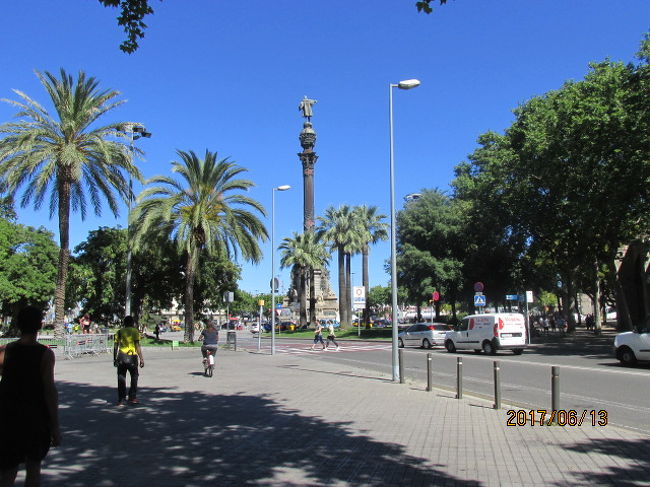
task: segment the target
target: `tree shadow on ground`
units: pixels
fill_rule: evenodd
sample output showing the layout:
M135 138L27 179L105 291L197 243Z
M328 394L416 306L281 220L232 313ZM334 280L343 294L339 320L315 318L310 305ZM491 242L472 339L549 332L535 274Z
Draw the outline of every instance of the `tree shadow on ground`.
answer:
M408 485L451 485L478 486L478 482L455 478L441 471L434 461L407 454L402 446L377 440L356 431L346 422L335 422L302 414L283 405L267 396L246 394L226 395L179 391L172 388L141 388L141 396L147 399L146 405L118 408L102 399L115 397L115 389L60 381L61 422L64 427L64 444L52 451L45 464L45 481L51 485L82 486L198 486L207 483L226 486L362 485L373 486Z
M611 458L618 458L629 464L622 466L608 466L606 470L601 472L582 472L574 474L580 479L577 485L614 485L622 487L646 485L650 476L650 439L643 439L627 440L606 438L608 439L593 439L563 447L568 450L591 455L605 455ZM630 461L634 462L631 466Z

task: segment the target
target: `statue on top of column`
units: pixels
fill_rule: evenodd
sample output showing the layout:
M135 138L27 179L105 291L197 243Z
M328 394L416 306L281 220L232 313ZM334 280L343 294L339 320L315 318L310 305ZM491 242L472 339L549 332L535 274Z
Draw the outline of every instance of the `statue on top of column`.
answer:
M310 99L305 95L301 101L298 108L300 110L303 112L303 117L310 121L313 114L313 110L312 108L315 103L317 103L318 100Z

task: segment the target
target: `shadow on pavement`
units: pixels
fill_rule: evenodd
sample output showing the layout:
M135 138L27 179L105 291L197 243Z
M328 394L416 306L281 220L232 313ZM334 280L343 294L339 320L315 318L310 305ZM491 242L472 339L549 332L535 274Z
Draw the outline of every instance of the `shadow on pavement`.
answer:
M268 397L249 394L225 395L177 391L172 388L142 388L140 396L143 405L118 409L113 404L115 389L60 381L61 421L64 433L64 445L52 451L45 463L44 479L49 485L92 486L195 486L217 481L216 485L361 485L378 486L401 485L452 485L479 486L478 482L457 479L435 468L432 460L415 457L406 453L401 445L379 441L353 430L349 424L301 414Z
M648 462L650 447L650 439L632 440L597 439L565 446L566 450L589 454L607 455L608 457L634 461L636 465L623 467L609 466L605 472L583 472L573 474L583 479L578 485L602 485L633 486L646 485L650 476L650 467Z

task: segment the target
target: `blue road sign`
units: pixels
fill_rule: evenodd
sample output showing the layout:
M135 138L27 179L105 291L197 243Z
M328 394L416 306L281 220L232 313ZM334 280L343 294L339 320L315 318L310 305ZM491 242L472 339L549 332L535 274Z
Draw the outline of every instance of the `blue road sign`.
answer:
M519 296L515 294L507 294L506 296L506 300L511 301L517 301L519 300Z
M475 295L474 298L474 306L477 307L486 306L486 299L485 295Z

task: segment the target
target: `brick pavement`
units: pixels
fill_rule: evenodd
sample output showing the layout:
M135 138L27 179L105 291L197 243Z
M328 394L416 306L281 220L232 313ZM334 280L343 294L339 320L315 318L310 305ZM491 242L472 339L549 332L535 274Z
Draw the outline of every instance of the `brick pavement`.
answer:
M613 427L505 427L506 412L493 410L490 403L467 396L460 402L447 391L424 392L424 383L393 384L388 376L328 361L329 352L306 356L277 355L273 357L249 352L219 351L215 378L203 378L197 349L145 349L146 365L140 377L141 406L116 409L115 370L108 355L57 362L56 377L59 386L64 442L60 448L53 449L44 464L44 485L87 486L305 486L443 486L650 485L649 438L630 431Z

